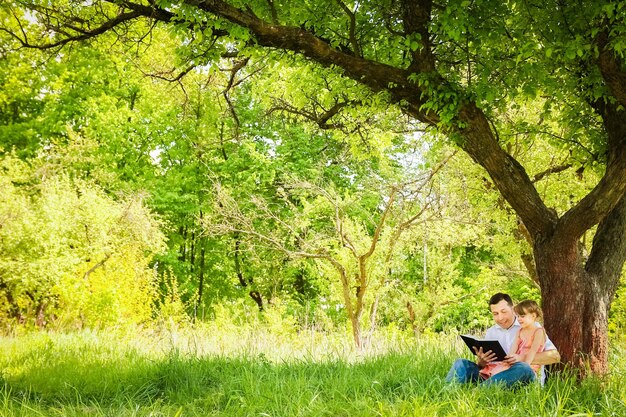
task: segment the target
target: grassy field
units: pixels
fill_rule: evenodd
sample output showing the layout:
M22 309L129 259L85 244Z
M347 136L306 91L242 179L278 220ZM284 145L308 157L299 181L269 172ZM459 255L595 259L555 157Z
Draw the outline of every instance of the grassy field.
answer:
M372 341L372 347L362 352L355 351L347 334L332 335L310 332L281 334L267 329L205 327L128 331L116 329L104 331L84 331L68 334L42 332L0 338L0 416L362 416L626 416L626 391L621 352L613 348L611 377L605 381L585 381L577 384L571 377L553 377L544 388L531 386L512 391L495 388L449 386L442 380L452 360L466 351L453 338L440 336L415 340L399 332L388 332Z

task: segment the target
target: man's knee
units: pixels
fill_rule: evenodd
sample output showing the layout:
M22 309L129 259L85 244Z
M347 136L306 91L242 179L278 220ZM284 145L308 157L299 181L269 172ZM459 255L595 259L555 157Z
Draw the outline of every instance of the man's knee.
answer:
M475 379L478 371L477 366L475 363L466 359L456 359L453 363L450 369L446 378L446 382L450 382L454 381L462 383L469 382Z
M468 364L469 360L465 359L456 359L453 364L452 367L457 368L466 368Z
M461 372L464 374L471 371L476 365L475 363L466 359L456 359L452 365L451 369Z

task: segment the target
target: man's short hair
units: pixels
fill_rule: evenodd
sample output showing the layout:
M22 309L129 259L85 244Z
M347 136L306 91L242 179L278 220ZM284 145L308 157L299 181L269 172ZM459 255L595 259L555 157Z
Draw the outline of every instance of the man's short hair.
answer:
M489 302L489 306L497 304L503 300L505 300L509 306L513 307L513 302L509 294L503 293L496 293L490 298Z

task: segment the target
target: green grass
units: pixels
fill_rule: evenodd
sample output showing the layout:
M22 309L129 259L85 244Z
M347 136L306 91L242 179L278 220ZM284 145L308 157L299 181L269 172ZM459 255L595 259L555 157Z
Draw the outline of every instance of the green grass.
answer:
M531 386L512 391L495 388L449 386L443 380L451 361L463 351L453 337L432 337L417 342L398 334L388 335L372 342L372 348L358 353L351 345L347 336L307 333L282 335L280 339L262 329L232 330L221 332L214 327L160 331L142 331L135 334L117 330L80 332L72 334L38 333L0 339L0 416L339 416L621 416L626 415L626 387L623 379L622 352L613 348L613 374L605 381L588 380L580 383L569 377L553 377L545 387Z

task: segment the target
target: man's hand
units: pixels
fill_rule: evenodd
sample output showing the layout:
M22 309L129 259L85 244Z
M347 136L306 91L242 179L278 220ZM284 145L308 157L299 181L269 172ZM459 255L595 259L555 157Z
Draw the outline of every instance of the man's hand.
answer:
M481 368L485 367L488 363L496 360L496 354L494 353L490 350L486 352L483 352L482 347L478 349L477 350L474 346L474 351L476 355L477 359L476 361L477 365Z

